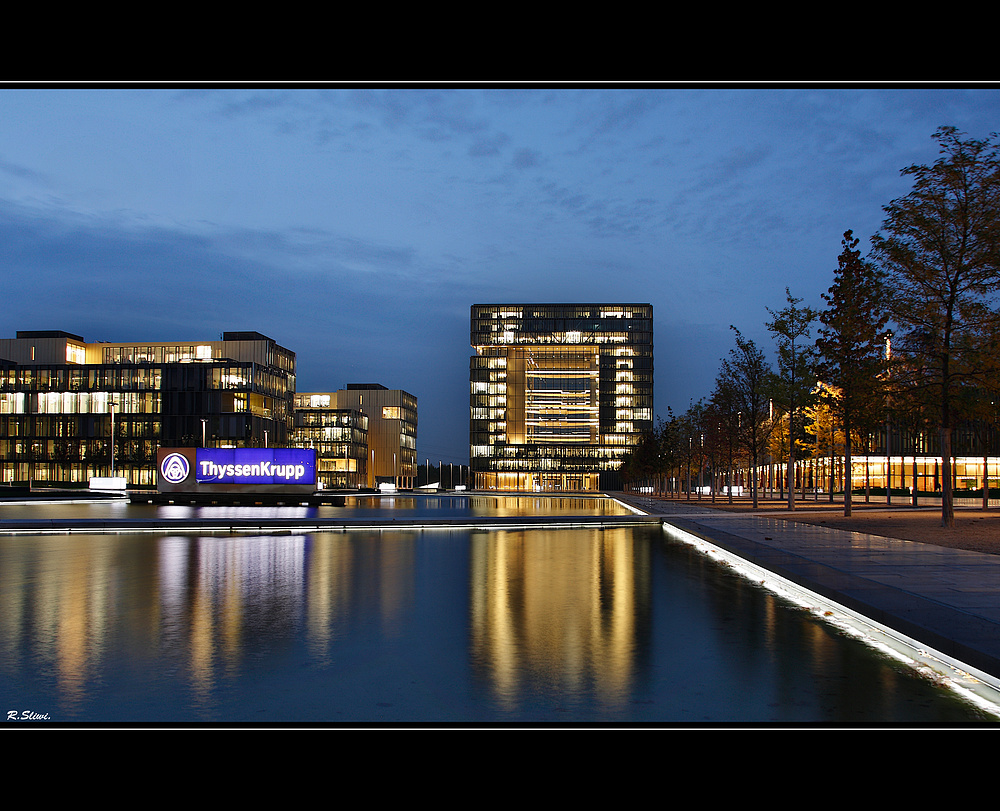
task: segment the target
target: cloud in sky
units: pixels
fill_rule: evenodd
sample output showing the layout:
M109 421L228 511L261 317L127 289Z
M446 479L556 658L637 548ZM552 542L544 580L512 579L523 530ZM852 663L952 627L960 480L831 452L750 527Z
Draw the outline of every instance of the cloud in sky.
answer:
M786 286L816 307L832 281L843 232L852 228L864 244L879 229L883 205L909 190L901 168L937 158L932 133L946 123L980 138L999 128L1000 92L994 89L746 88L215 88L0 89L0 232L6 305L0 316L4 337L20 329L65 329L91 340L198 340L229 330L257 329L298 353L300 390L332 390L353 382L378 382L415 393L421 406L417 454L437 462L467 459L469 305L474 303L552 301L650 301L655 311L656 411L661 414L709 394L721 359L731 348L731 323L770 351L766 307L781 307Z

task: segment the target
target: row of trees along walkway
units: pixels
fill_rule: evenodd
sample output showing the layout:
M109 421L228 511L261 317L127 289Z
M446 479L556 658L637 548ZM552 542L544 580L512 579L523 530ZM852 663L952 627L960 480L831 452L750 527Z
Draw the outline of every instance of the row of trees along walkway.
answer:
M766 326L777 346L776 371L755 342L734 327L735 345L721 364L712 395L678 417L669 412L622 463L625 482L651 481L658 490L682 479L686 464L688 492L692 470L709 470L716 489L733 491L735 469L747 470L750 496L757 507L761 461L769 455L784 459L788 509L795 509L795 480L803 459L818 452L821 414L828 414L838 427L825 433L841 436L844 468L850 476L852 459L860 446L867 455L884 431L884 455L889 458L892 419L915 434L936 430L939 440L942 525L954 526L953 435L959 420L984 429L995 423L995 405L1000 397L1000 165L997 134L973 140L949 126L935 132L940 157L931 165L912 165L901 172L914 180L911 192L885 206L881 232L872 237L870 258L863 258L852 230L845 231L832 286L823 295L824 309L809 308L786 287L786 306L769 312ZM852 514L852 487L844 487L844 513ZM984 439L983 505L988 497ZM891 466L887 463L886 495L891 495Z

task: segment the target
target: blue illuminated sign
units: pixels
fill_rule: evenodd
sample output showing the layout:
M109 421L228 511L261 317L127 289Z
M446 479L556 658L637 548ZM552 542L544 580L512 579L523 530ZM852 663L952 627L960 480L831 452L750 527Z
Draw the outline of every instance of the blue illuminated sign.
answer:
M196 455L195 478L198 483L229 484L291 484L314 485L316 481L315 472L315 451L303 449L265 448L211 449L199 448Z

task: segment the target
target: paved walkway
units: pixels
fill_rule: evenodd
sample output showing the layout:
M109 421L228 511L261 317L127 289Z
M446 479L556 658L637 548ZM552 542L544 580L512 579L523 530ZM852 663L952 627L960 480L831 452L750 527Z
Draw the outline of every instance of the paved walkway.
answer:
M629 497L631 503L663 517L665 521L780 576L1000 680L1000 556L791 522L774 516L709 509L688 503Z

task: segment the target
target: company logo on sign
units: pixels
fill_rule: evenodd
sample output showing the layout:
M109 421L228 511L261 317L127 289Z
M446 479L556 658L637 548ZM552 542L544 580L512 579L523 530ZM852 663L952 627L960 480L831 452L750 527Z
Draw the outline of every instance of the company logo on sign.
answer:
M172 453L163 458L160 468L160 474L166 481L173 484L177 484L183 481L188 477L190 471L188 459L183 455L178 453Z
M198 483L243 484L315 484L315 451L299 449L256 449L198 449L195 473Z

